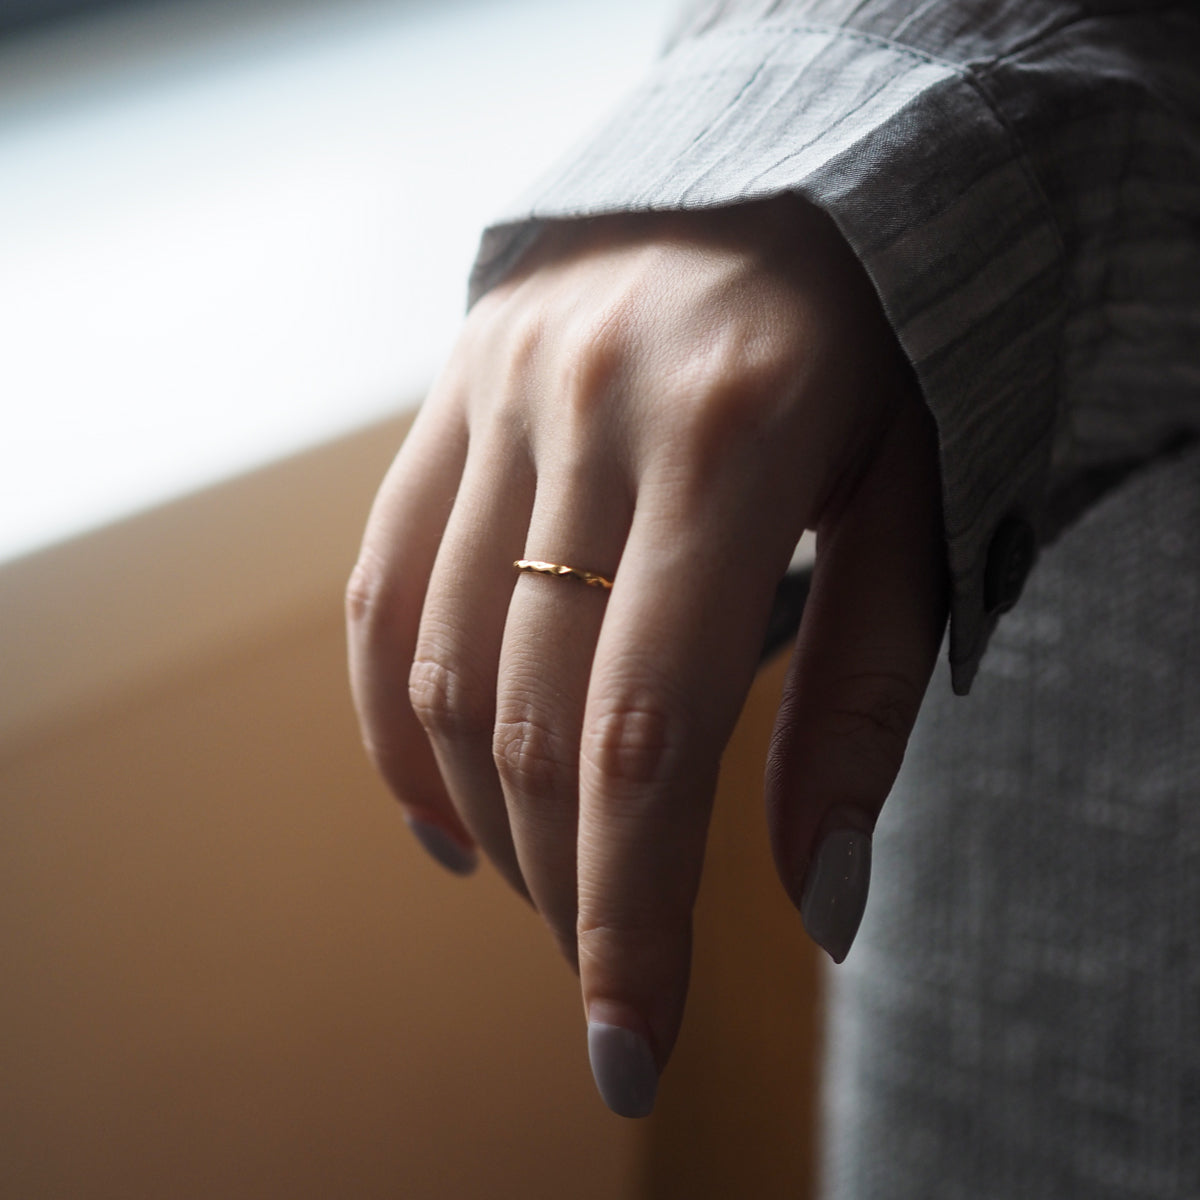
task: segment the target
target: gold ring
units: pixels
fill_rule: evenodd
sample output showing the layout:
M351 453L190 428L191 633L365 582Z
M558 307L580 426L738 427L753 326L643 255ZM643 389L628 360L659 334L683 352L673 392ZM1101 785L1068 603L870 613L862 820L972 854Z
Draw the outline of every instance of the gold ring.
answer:
M514 562L514 567L520 571L532 572L564 577L572 577L589 586L607 590L612 588L613 581L604 576L596 573L567 566L543 561L522 559Z

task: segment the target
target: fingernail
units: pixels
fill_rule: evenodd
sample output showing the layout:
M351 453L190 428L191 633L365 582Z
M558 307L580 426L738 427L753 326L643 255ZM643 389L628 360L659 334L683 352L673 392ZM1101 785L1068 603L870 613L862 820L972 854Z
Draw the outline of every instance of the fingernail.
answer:
M620 1026L590 1021L588 1028L588 1046L590 1063L597 1087L606 1105L617 1115L632 1118L646 1117L653 1110L658 1083L658 1072L650 1047L640 1035Z
M870 876L872 839L870 834L860 829L840 828L831 830L824 836L809 866L802 893L800 910L803 923L811 938L828 953L835 963L841 963L848 953L857 933L866 905Z
M477 866L477 856L474 851L462 846L439 826L416 817L406 816L406 822L417 840L429 855L450 872L462 876L472 873Z

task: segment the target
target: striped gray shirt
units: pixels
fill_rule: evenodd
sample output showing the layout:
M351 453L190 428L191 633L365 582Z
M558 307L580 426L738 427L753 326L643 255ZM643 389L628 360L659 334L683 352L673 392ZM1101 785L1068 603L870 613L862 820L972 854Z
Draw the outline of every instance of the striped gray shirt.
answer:
M1200 11L1192 4L1071 0L694 0L682 11L657 67L607 122L485 230L470 281L468 305L501 280L549 220L619 211L703 208L795 191L829 213L871 276L939 428L947 552L953 581L950 656L954 689L967 690L998 616L985 591L989 549L1006 519L1028 522L1041 542L1050 539L1127 470L1200 430Z

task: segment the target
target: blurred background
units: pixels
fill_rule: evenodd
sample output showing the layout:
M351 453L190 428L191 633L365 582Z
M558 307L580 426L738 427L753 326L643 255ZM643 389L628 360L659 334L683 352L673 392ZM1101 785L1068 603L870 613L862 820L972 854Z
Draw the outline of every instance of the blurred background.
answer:
M485 869L469 882L447 878L420 855L361 754L346 687L339 603L371 496L462 321L467 275L482 227L631 88L656 54L675 5L669 0L24 0L0 4L0 1051L0 1196L18 1198L807 1196L820 994L815 961L769 867L758 795L779 669L764 672L728 755L698 920L696 990L655 1118L639 1125L610 1116L592 1091L575 982L532 915Z

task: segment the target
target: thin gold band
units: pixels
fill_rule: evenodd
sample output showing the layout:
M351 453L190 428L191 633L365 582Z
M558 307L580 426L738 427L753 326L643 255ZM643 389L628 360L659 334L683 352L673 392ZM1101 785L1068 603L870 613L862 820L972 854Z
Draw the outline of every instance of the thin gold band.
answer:
M514 567L520 571L533 572L563 577L573 577L588 586L600 588L605 590L612 589L613 581L599 574L559 564L535 560L523 560L514 561Z

